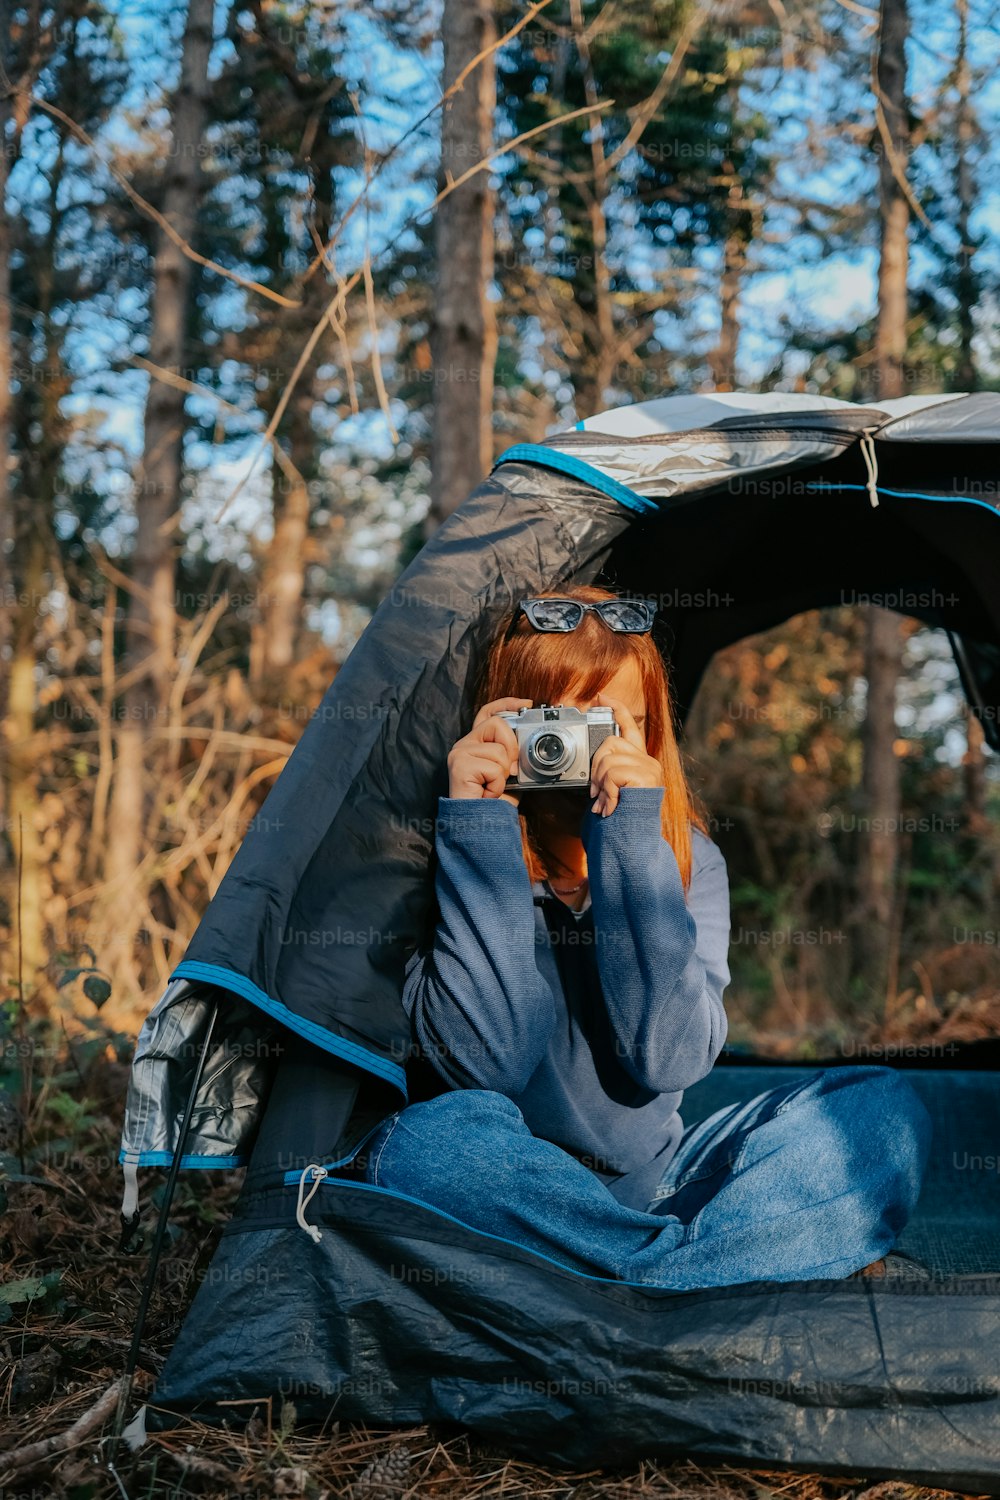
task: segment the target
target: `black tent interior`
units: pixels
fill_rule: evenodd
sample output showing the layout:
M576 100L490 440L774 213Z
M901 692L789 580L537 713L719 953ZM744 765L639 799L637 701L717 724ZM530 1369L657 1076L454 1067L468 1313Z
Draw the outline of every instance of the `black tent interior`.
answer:
M427 1085L414 1069L399 993L403 961L432 916L432 824L448 748L462 730L483 651L504 611L531 589L594 581L661 599L662 638L682 718L715 651L807 609L871 598L948 631L966 693L994 750L1000 749L1000 494L997 473L1000 395L915 398L873 409L807 397L673 398L600 415L543 443L511 448L404 572L341 669L283 771L138 1040L123 1140L127 1214L136 1210L136 1169L142 1165L249 1166L240 1200L158 1383L147 1421L166 1426L186 1412L219 1421L225 1401L288 1397L302 1417L330 1415L384 1426L429 1421L460 1424L541 1461L585 1467L681 1454L845 1474L899 1477L1000 1495L1000 1235L996 1167L1000 1129L1000 1064L995 1043L973 1045L911 1075L935 1121L935 1151L921 1202L901 1241L932 1266L931 1281L760 1283L674 1293L590 1276L461 1224L425 1204L336 1176L374 1124ZM786 1068L730 1058L684 1096L684 1124L790 1076ZM319 1242L296 1225L297 1196L311 1162L328 1168L309 1206Z

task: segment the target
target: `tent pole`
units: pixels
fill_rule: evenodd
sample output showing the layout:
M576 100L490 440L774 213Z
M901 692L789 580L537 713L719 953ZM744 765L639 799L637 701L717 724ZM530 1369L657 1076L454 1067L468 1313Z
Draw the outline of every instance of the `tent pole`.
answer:
M946 634L952 649L959 671L963 687L966 691L967 697L971 699L982 725L985 719L985 705L974 678L962 638L946 627Z
M111 1438L111 1452L107 1461L108 1468L114 1473L114 1462L120 1443L150 1302L155 1284L159 1261L180 1166L218 1014L219 1002L217 997L212 1005L194 1074L172 1161L169 1169L140 1298L132 1341L125 1366Z

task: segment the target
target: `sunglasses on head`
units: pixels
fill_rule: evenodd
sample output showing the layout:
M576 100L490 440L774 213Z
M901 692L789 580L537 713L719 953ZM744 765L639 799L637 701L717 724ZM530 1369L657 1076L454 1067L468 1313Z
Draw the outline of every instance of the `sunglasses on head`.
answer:
M596 613L611 630L621 633L645 633L651 630L656 607L651 601L614 599L597 602L586 602L571 598L549 597L531 597L520 600L508 630L507 639L512 633L522 612L536 631L544 632L565 633L577 629L588 612Z

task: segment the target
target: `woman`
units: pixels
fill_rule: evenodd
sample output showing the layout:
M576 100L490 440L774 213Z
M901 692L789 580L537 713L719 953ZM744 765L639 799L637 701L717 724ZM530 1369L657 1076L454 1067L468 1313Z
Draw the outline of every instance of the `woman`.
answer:
M448 755L449 795L440 797L436 830L438 919L432 940L407 963L403 1000L416 1039L444 1091L395 1113L377 1129L360 1164L368 1182L421 1199L473 1227L592 1274L677 1289L747 1282L846 1276L881 1263L916 1204L928 1151L930 1118L907 1082L891 1069L855 1065L826 1069L718 1112L686 1132L678 1111L683 1091L709 1073L725 1041L730 916L726 866L684 779L663 660L651 636L652 609L596 587L573 587L532 596L507 617L489 653L476 718ZM544 704L612 708L621 733L606 737L592 756L590 789L507 789L520 753L514 730L499 713Z

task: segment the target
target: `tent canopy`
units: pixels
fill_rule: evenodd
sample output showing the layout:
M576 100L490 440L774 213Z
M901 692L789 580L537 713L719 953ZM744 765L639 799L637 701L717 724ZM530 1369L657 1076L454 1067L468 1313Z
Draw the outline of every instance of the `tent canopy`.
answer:
M805 395L671 397L596 416L539 444L512 447L431 539L384 600L304 732L138 1039L122 1139L127 1178L142 1164L250 1164L240 1200L156 1388L154 1424L191 1412L219 1421L240 1400L292 1399L300 1416L375 1423L457 1422L542 1462L590 1467L684 1454L846 1474L881 1474L1000 1495L1000 1414L991 1352L1000 1340L1000 1248L993 1183L969 1163L993 1161L1000 1114L1000 1073L932 1070L917 1078L936 1125L934 1161L912 1227L913 1247L934 1265L934 1282L757 1283L685 1294L589 1277L386 1190L336 1176L368 1129L419 1091L400 994L404 961L433 918L432 833L450 745L467 727L478 670L501 617L525 592L589 581L658 598L660 639L683 717L714 651L810 608L872 599L949 631L965 690L992 747L1000 749L1000 530L997 473L1000 395L911 398L872 409ZM760 1064L719 1067L684 1095L685 1124L776 1082ZM309 1205L319 1244L296 1224L296 1203L312 1161L331 1169ZM185 1143L179 1127L189 1095L196 1101ZM192 1074L201 1051L208 1061L196 1094Z
M216 1041L231 1060L202 1086L186 1156L192 1166L245 1163L274 1071L274 1059L260 1039L292 1032L360 1075L375 1111L407 1097L408 1030L400 1002L402 967L431 917L432 830L450 746L466 727L475 680L499 620L519 597L538 588L594 581L658 599L663 643L682 719L715 651L813 607L873 600L949 631L966 692L992 748L1000 748L1000 482L1000 394L912 397L868 409L818 396L778 394L671 397L601 414L538 444L514 446L439 529L384 599L306 728L139 1037L121 1153L132 1166L170 1161L196 1047L215 993L226 995Z

